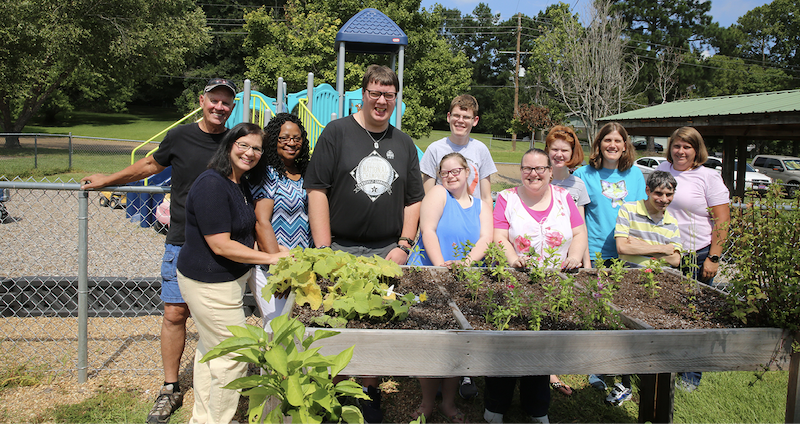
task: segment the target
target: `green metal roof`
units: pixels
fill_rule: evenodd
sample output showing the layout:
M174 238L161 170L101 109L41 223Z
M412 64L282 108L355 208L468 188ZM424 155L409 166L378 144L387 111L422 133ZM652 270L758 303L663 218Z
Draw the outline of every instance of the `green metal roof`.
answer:
M675 101L601 118L598 121L617 121L639 119L685 118L706 116L739 115L758 113L791 112L800 111L800 90L789 90L785 91L704 98Z

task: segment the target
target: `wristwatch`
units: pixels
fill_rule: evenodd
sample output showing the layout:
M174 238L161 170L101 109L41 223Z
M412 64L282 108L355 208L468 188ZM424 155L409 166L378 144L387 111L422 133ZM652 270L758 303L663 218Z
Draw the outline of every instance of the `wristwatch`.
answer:
M413 242L415 241L410 238L406 237L401 237L400 236L399 241L404 241L408 242L411 247L413 247L415 243Z
M408 247L398 244L396 244L396 247L401 249L403 251L408 255L410 254L410 250Z
M709 255L708 258L711 262L716 263L718 263L720 259L720 255Z

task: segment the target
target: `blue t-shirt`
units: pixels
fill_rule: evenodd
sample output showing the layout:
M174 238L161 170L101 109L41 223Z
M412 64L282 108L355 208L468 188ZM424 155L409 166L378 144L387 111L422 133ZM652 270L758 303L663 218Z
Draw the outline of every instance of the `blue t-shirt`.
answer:
M461 247L466 242L477 243L480 236L480 226L481 200L476 197L472 197L472 205L464 209L448 191L446 203L441 217L437 225L436 233L440 244L441 253L445 261L463 259L455 257L453 245ZM433 265L427 255L421 237L420 241L408 259L407 265L416 266L429 266Z
M614 231L619 209L625 202L634 202L646 198L645 181L642 172L635 166L623 172L616 169L604 169L597 170L590 165L586 165L576 170L573 175L583 180L591 201L585 207L586 222L589 246L589 253L591 260L595 260L597 251L601 252L603 259L618 258L614 236Z

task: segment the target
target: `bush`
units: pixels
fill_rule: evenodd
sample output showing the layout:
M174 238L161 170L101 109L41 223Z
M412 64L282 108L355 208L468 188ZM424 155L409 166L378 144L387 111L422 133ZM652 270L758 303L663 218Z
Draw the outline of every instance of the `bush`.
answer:
M800 234L797 230L797 224L800 220L800 201L796 198L790 200L782 199L779 185L775 185L764 198L731 210L731 219L726 247L734 272L731 278L731 301L735 316L750 325L776 327L800 331L800 274L796 265L800 262Z

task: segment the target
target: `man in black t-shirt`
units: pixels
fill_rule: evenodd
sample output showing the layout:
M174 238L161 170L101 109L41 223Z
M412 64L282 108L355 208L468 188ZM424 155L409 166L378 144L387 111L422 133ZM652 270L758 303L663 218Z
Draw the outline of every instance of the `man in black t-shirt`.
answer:
M388 123L394 110L400 82L392 70L383 66L371 65L367 70L362 81L362 108L357 113L329 123L320 136L304 177L304 185L309 197L309 222L316 247L330 247L362 256L378 255L402 265L406 263L418 226L421 201L424 195L416 148L408 135ZM371 401L361 403L365 421L370 423L381 422L379 382L375 376L361 379Z
M205 170L219 143L227 131L225 124L233 109L236 87L233 82L222 78L214 78L209 81L199 99L203 117L199 122L177 127L169 131L156 152L111 175L95 174L82 179L83 189L100 188L110 185L119 185L140 180L159 173L172 165L170 215L170 225L165 244L165 251L162 263L162 281L161 298L164 303L164 312L161 331L161 349L165 380L155 404L147 418L147 423L161 423L166 421L174 411L182 405L182 392L178 384L178 375L186 337L186 322L190 312L180 293L177 282L176 265L178 254L185 240L185 202L192 183Z

